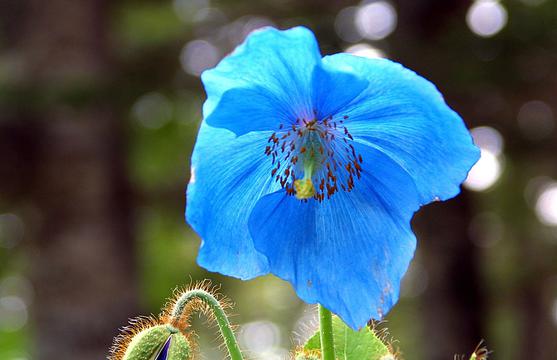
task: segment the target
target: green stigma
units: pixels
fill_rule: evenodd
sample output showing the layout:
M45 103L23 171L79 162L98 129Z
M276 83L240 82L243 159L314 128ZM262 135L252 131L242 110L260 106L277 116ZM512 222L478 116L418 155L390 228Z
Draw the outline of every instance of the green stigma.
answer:
M294 182L295 195L297 199L302 200L311 198L315 196L316 192L311 178L313 174L315 166L315 161L311 158L305 160L304 165L304 178L296 180Z
M271 158L271 179L285 189L287 195L294 196L299 200L308 201L311 197L320 203L341 190L349 193L354 188L356 179L361 179L363 157L357 153L355 146L351 143L355 140L344 124L344 120L349 118L345 115L341 118L328 117L323 119L296 119L295 123L286 126L279 124L278 131L273 133L268 139L265 148L265 154Z

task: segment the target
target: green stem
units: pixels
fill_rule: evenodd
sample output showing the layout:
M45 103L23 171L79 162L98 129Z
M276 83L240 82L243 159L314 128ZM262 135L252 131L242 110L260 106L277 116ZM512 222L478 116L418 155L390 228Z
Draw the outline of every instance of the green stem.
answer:
M203 290L198 289L185 292L177 301L171 313L172 318L179 319L182 315L188 303L191 301L199 299L209 306L215 317L229 353L231 360L243 360L243 357L241 353L235 337L228 319L222 307L216 298L208 292Z
M319 304L320 331L321 350L322 356L322 360L335 360L334 339L333 335L332 316L331 312Z

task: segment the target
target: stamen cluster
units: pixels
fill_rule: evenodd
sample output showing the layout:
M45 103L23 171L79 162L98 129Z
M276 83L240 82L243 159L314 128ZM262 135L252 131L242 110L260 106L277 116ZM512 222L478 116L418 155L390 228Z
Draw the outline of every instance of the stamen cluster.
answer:
M331 197L341 189L347 192L351 192L355 185L355 178L359 179L361 176L363 159L361 155L357 153L353 144L354 139L343 122L349 117L347 116L337 120L330 116L322 120L312 119L296 119L296 122L288 126L280 124L278 130L270 136L264 153L272 159L273 168L271 174L275 182L279 182L288 195L293 195L302 200L306 200L312 197L320 202ZM304 192L299 191L303 186ZM303 178L299 176L303 174Z

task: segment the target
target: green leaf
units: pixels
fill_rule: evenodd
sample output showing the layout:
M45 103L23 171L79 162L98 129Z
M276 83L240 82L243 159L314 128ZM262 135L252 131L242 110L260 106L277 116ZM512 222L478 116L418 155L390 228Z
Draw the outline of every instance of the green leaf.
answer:
M333 329L336 358L340 360L394 360L395 358L391 353L387 345L370 329L367 326L359 331L354 331L342 322L336 315L333 319ZM308 351L319 350L321 346L320 341L320 335L317 331L304 345L304 350Z

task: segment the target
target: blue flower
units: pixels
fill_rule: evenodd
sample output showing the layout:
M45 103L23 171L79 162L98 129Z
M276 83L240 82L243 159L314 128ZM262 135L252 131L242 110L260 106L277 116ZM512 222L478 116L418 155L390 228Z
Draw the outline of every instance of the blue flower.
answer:
M251 34L248 39L214 68L201 74L208 97L203 107L203 119L192 157L192 177L187 192L187 220L202 239L197 263L209 270L244 279L272 273L291 283L300 298L309 303L319 303L338 315L353 328L361 327L371 318L382 318L398 299L400 282L414 254L416 241L410 225L411 218L421 205L454 197L472 165L478 160L479 154L461 118L447 106L434 85L401 65L384 59L368 59L343 53L322 57L312 31L301 26L284 31L268 28Z

